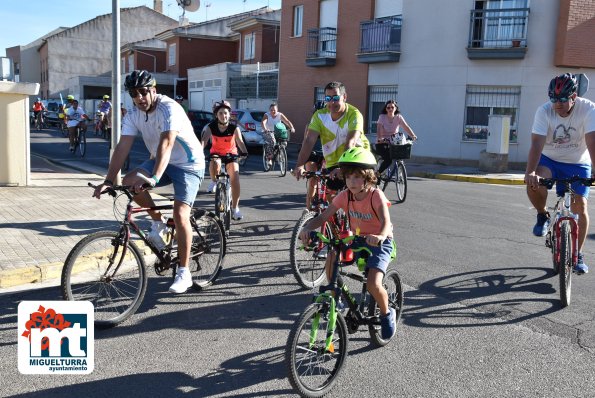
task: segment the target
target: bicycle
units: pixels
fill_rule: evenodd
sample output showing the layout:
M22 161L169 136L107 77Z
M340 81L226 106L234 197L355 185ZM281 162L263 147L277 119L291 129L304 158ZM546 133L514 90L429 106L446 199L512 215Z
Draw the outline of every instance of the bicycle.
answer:
M79 125L76 126L76 131L74 139L74 149L73 153L74 153L78 152L82 158L83 157L84 157L86 153L86 129L83 128Z
M378 185L384 192L389 184L389 183L394 182L396 187L396 204L405 202L407 191L407 174L404 159L410 159L412 143L414 141L408 140L405 144L395 145L390 144L390 149L391 165L378 177Z
M559 275L560 298L562 307L569 306L571 299L571 277L577 262L579 249L578 242L579 227L577 222L578 216L571 211L571 204L575 193L572 188L571 184L577 182L587 186L591 186L595 180L590 178L583 178L576 176L564 179L548 178L540 179L539 184L551 189L555 183L564 185L564 195L559 197L555 205L551 210L554 210L554 215L547 229L545 244L552 251L552 260L554 273Z
M330 284L319 288L319 293L294 324L288 337L286 356L290 383L302 397L321 397L330 391L338 379L347 359L348 345L347 335L356 333L360 326L367 326L372 342L379 347L385 346L393 338L385 340L381 337L379 308L373 297L367 292L367 271L365 271L365 257L357 261L359 272L346 272L340 268L354 262L353 252L359 250L363 252L370 249L360 247L364 237L352 236L343 236L329 239L319 232L314 232L313 237L325 242L338 253L335 260ZM404 298L400 275L394 270L389 270L384 277L383 284L389 294L389 307L395 308L397 325L402 313ZM338 274L362 283L360 301L356 300L345 284L340 283ZM344 316L337 304L337 297L341 297L349 308Z
M48 126L44 117L47 112L39 111L35 117L34 124L36 125L34 126L37 131L40 131L48 128Z
M285 139L276 139L272 149L266 150L271 146L271 142L266 142L263 146L263 168L265 172L273 170L278 163L279 166L280 174L283 178L287 172L287 150L286 152L287 140ZM268 159L267 152L271 152L271 157L272 158ZM267 134L274 134L274 132L267 132ZM269 161L271 162L269 165Z
M95 309L95 325L101 328L113 327L127 319L136 312L145 296L148 280L144 255L148 251L138 244L144 244L156 258L154 268L156 275L164 276L171 269L173 282L179 262L177 251L175 225L172 218L167 219L167 243L161 251L147 239L146 235L134 221L133 215L151 210L173 210L173 204L150 207L151 208L133 207L133 193L130 186L114 186L106 188L105 192L114 198L114 215L120 214L117 200L123 196L128 201L117 231L107 230L93 233L80 240L69 253L62 269L61 282L61 289L64 300L91 301ZM199 291L214 283L222 270L225 251L225 237L219 223L213 214L193 207L190 220L192 228L192 241L189 267L193 280L193 288ZM138 241L132 241L132 233L139 237ZM89 187L96 188L90 182Z
M108 139L108 131L107 122L105 118L104 113L97 111L95 117L95 121L94 132L95 136L100 136L101 138Z
M308 172L303 173L306 179L315 178L317 182L316 191L316 196L313 200L310 208L308 212L303 214L297 222L293 230L290 243L290 262L295 278L302 287L306 289L311 289L321 285L325 279L325 275L324 271L326 259L329 248L321 239L313 246L305 249L301 247L301 243L299 235L304 225L312 219L320 214L328 207L329 203L327 199L327 182L329 178L329 174L324 171ZM340 209L331 219L331 220L323 225L320 230L325 236L330 237L337 236L339 232L348 229L345 213Z
M227 173L226 164L235 160L241 157L247 157L247 154L239 154L237 155L229 153L223 156L215 154L210 154L210 159L221 158L221 167L220 172L217 176L215 196L215 214L218 219L221 220L226 237L228 236L231 222L232 200L231 187L229 174Z

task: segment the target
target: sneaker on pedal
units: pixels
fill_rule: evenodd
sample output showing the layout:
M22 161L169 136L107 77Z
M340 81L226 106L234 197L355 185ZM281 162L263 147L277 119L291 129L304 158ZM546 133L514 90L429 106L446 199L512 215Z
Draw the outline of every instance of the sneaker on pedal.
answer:
M170 286L169 291L170 292L178 294L186 292L193 284L192 277L190 271L185 267L179 267L176 273L175 279L172 285Z
M583 253L579 252L578 257L577 263L574 268L574 271L578 274L584 274L588 273L588 271L589 267L584 263Z
M389 313L380 317L381 323L381 339L386 340L390 339L394 336L396 329L396 312L394 308L390 308Z
M533 229L533 234L536 236L545 236L547 232L548 226L549 228L550 218L549 213L545 212L547 213L538 213L537 216L537 221Z
M232 217L235 220L241 220L243 217L238 207L233 210Z
M167 233L167 228L166 224L161 221L152 221L151 229L146 238L154 245L155 245L158 250L162 250L166 245L165 241Z
M216 181L211 181L207 189L207 192L210 193L215 193L216 191L216 185L217 185Z

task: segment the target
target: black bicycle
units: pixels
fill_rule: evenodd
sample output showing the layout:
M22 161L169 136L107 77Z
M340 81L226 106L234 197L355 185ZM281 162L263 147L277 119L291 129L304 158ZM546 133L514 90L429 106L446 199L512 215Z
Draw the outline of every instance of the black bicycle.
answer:
M278 164L280 173L282 177L286 175L287 171L287 153L286 149L287 145L287 140L281 139L276 139L274 144L272 148L267 150L267 146L272 145L269 143L265 143L263 146L263 170L266 172L273 170ZM268 153L266 152L270 152L270 159Z
M396 189L396 203L402 203L405 201L407 193L407 173L404 160L410 159L413 142L414 141L408 140L405 144L397 145L390 145L390 149L391 165L379 176L378 185L384 192L389 185L389 184L394 182Z
M351 236L330 239L318 232L313 232L311 236L313 240L312 245L316 245L316 240L322 240L337 253L330 284L319 288L321 293L314 298L314 303L308 306L292 328L287 342L286 361L289 372L289 381L302 397L321 397L329 392L338 379L347 357L348 334L356 333L361 325L366 327L375 346L383 346L389 343L390 339L386 340L381 337L379 308L373 297L366 291L367 271L365 271L367 248L362 247L363 237ZM384 277L383 284L389 295L389 307L395 309L397 324L401 316L404 299L401 279L396 270L389 270ZM360 301L356 300L345 284L340 283L339 275L349 278L362 283ZM358 272L347 272L341 268L356 261L353 251L360 251L362 255L357 261ZM348 311L344 316L337 305L336 297L341 297L348 306Z
M77 243L68 255L62 270L61 287L63 299L74 301L92 301L95 311L95 325L101 328L112 327L124 321L136 312L145 295L148 281L144 256L152 253L154 257L154 269L157 275L163 276L170 272L173 283L179 263L175 226L172 217L167 220L168 231L166 237L167 244L161 250L148 240L145 233L133 220L134 214L154 210L173 210L173 204L147 208L133 207L133 193L130 186L114 186L106 188L106 193L114 197L114 213L123 218L117 231L109 230L97 232L87 236ZM218 221L213 214L194 207L191 214L192 239L189 268L192 275L194 289L200 290L214 283L222 269L225 252L225 236ZM118 206L121 195L127 200L123 217ZM132 234L136 235L140 240L132 240ZM96 188L89 182L90 187Z
M247 157L247 154L239 154L237 155L229 153L223 156L215 154L210 155L210 160L218 158L221 159L221 165L220 172L217 176L215 196L215 214L219 220L221 220L226 236L228 235L230 229L232 205L232 198L230 178L226 168L226 164L235 160Z

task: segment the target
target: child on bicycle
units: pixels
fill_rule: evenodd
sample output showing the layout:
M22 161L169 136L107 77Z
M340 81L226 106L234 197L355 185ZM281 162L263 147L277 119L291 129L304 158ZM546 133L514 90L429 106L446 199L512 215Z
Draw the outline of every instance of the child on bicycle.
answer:
M340 158L338 163L346 183L347 189L339 193L325 211L319 216L314 218L305 225L300 234L301 241L307 246L310 236L310 232L319 228L336 213L339 209L343 209L348 218L350 228L354 233L365 236L365 246L372 252L368 258L366 267L368 271L367 286L369 292L378 304L381 312L381 335L383 339L391 339L396 329L396 311L388 306L388 294L382 283L383 277L387 270L393 248L393 236L387 198L381 190L376 188L376 177L374 169L376 165L376 159L371 152L361 147L355 147L346 151ZM329 253L326 264L326 276L330 281L336 253Z

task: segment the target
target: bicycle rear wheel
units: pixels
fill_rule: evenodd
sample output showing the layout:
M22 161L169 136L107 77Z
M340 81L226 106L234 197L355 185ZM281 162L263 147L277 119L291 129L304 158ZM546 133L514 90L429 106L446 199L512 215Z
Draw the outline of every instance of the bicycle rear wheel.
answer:
M396 312L396 321L397 327L402 314L404 299L403 289L399 274L396 270L389 270L383 280L383 285L388 294L388 298L389 308L394 308ZM390 342L390 338L386 340L382 339L380 325L369 325L368 327L371 339L375 345L379 347L384 346ZM370 295L370 301L367 315L379 317L380 315L380 311L378 306L373 297Z
M321 397L328 393L337 381L347 357L348 340L346 323L342 315L337 313L335 330L332 336L332 342L331 349L327 351L325 341L330 314L330 306L325 303L314 303L307 307L304 312L294 325L290 333L287 344L286 358L289 374L289 380L293 388L297 390L302 397Z
M198 210L193 215L191 219L192 233L192 243L189 267L193 281L193 288L199 291L215 282L222 270L226 247L225 234L216 218L211 214Z
M62 269L61 282L62 295L65 300L78 301L91 301L95 310L95 326L105 328L114 326L122 322L136 312L144 297L147 286L147 276L144 260L141 252L135 244L129 241L125 249L118 243L119 235L112 231L100 231L86 237L76 244L69 254Z
M322 284L325 279L325 264L328 253L328 246L319 242L314 246L307 249L301 249L302 243L298 236L304 225L310 220L317 216L317 213L312 212L308 212L301 217L297 222L292 233L290 244L290 263L296 279L303 288L311 289ZM320 231L328 237L332 236L332 232L327 222Z
M560 253L559 274L560 296L562 308L569 305L571 300L571 281L573 265L573 260L572 256L573 252L573 242L571 236L571 229L569 221L562 221L560 231Z
M287 155L285 147L282 145L279 146L278 155L278 162L281 176L283 177L286 175L287 169Z
M78 135L78 150L81 157L84 157L86 152L86 132L84 131L79 130Z
M402 162L396 162L396 171L395 178L397 197L396 203L402 203L405 201L407 193L407 175L404 163Z

